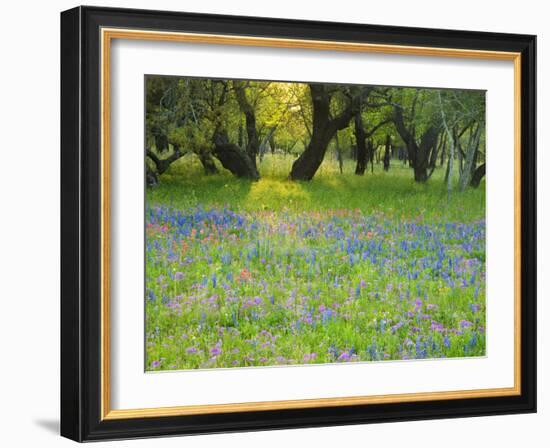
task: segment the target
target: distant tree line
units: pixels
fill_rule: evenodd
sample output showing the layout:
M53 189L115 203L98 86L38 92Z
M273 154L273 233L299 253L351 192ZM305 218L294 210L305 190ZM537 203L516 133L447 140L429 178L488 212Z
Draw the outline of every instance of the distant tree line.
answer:
M386 87L309 83L290 83L147 76L146 81L146 151L147 183L152 186L171 164L187 154L193 153L198 157L207 175L219 171L215 159L235 176L255 180L260 178L258 165L269 151L293 154L296 158L289 173L290 180L307 181L313 179L330 147L334 149L342 170L344 159L355 161L355 174L361 176L376 163L382 163L384 171L390 170L392 162L408 164L416 182L427 182L438 166L445 170L445 182L449 191L454 187L453 172L458 171L458 188L478 187L485 174L485 93L478 91L397 87Z

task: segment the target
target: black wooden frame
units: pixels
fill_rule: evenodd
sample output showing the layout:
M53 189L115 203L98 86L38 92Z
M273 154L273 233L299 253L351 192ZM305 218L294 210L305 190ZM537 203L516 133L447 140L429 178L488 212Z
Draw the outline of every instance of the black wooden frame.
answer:
M289 428L518 413L536 412L536 96L536 36L305 21L123 9L79 7L61 13L61 387L61 435L78 441ZM100 419L100 290L100 211L100 27L193 32L208 34L228 34L264 37L307 39L517 52L521 53L521 293L521 395L515 396L285 410L113 420Z

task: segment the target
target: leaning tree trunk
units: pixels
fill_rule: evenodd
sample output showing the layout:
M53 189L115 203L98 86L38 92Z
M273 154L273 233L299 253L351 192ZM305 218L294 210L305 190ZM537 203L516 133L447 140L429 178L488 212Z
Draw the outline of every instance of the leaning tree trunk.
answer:
M432 125L424 133L421 138L419 146L412 142L415 146L414 155L414 177L416 182L425 183L429 178L428 169L430 165L431 156L437 144L437 140L439 131L438 126Z
M308 181L312 179L323 161L327 148L332 136L327 133L323 133L320 135L313 135L305 150L292 165L290 176L291 180L301 180Z
M146 155L153 163L155 165L156 171L151 170L149 166L147 166L146 180L148 185L152 186L158 184L158 178L165 172L166 172L170 165L184 155L178 145L174 145L172 154L165 158L161 158L154 152L150 149L146 149Z
M470 181L470 186L474 188L478 188L480 184L481 180L482 180L486 173L486 164L484 163L476 168Z
M260 163L263 159L263 157L267 151L267 146L269 145L273 145L275 144L274 139L274 137L273 137L278 125L275 125L270 128L267 134L262 140L259 146L259 153ZM274 153L274 149L270 148L271 152Z
M410 129L405 125L402 108L394 105L394 111L393 120L397 131L406 145L409 158L409 162L413 169L414 173L414 180L420 183L424 183L429 179L428 170L430 156L433 151L437 143L437 139L439 131L439 125L433 124L428 127L421 136L419 144L417 143L414 128Z
M428 179L430 178L435 170L437 163L438 156L442 145L441 143L442 137L437 137L433 148L430 155L429 160L428 167L429 171L428 175ZM440 135L444 135L443 131Z
M226 132L217 130L214 134L213 138L214 146L213 154L221 162L222 166L230 171L234 176L255 180L259 180L259 174L256 166L245 151L244 151L237 145L229 142L228 136Z
M394 107L394 121L396 129L405 143L409 157L409 160L414 172L414 180L420 183L424 183L429 179L428 170L430 157L436 145L439 132L439 125L433 124L425 130L420 139L420 143L417 143L414 131L407 128L404 121L402 109L398 107Z
M327 85L315 84L310 84L313 110L313 122L311 139L305 150L294 162L290 174L290 179L295 180L304 180L308 181L312 179L323 161L328 145L330 141L338 130L345 128L352 116L357 105L355 100L351 101L343 112L334 118L330 118L330 104L332 93Z

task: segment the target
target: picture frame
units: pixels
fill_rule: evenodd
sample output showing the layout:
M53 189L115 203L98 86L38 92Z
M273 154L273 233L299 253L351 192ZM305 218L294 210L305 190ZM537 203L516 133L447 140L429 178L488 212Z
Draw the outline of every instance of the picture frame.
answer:
M61 13L61 435L80 442L98 440L308 427L536 412L536 62L536 36L526 35L321 22L92 7L78 7ZM508 61L513 64L514 82L509 88L514 100L514 219L514 288L513 387L332 397L193 405L116 409L111 408L111 360L115 353L111 351L111 285L117 281L110 269L111 247L117 237L110 232L113 201L110 196L113 172L111 165L111 44L116 40L238 46L243 51L269 48L352 54L400 55L411 58L426 57L490 61Z

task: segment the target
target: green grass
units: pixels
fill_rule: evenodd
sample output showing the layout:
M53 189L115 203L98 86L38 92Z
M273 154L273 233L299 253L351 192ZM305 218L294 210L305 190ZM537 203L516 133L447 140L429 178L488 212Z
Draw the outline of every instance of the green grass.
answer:
M235 178L220 166L220 174L209 176L204 175L198 159L191 155L183 158L171 166L168 172L163 175L159 186L147 190L147 204L163 204L181 208L199 206L209 207L229 204L245 211L270 210L321 210L341 208L358 209L367 212L380 211L398 219L455 220L472 220L484 218L485 212L485 187L484 180L478 189L468 189L464 192L456 192L458 173L454 173L455 192L449 195L443 181L444 170L438 167L426 185L414 182L411 169L400 162L393 162L390 171L384 172L381 165L374 164L374 174L369 171L363 176L354 175L355 164L351 160L344 163L343 175L339 173L338 163L327 156L312 182L292 182L287 179L293 160L291 156L267 155L259 166L261 178L257 183Z
M413 181L411 169L395 161L388 173L375 164L374 172L355 177L353 162L347 162L341 175L337 163L328 156L312 182L291 182L287 178L293 158L267 155L259 166L261 178L258 182L237 179L224 170L219 175L205 176L197 160L189 155L173 165L154 188L147 190L146 319L146 368L156 370L401 359L476 356L485 354L485 187L447 194L440 168L424 186Z

